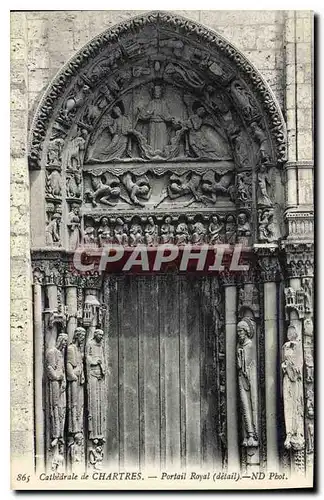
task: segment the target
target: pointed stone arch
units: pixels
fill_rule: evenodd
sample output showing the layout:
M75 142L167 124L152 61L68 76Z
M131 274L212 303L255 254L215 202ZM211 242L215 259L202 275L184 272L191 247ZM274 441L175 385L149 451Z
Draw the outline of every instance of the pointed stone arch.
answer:
M214 31L193 21L171 13L158 11L145 14L121 23L95 37L72 57L61 70L50 84L39 105L32 124L30 135L29 160L30 168L40 168L45 139L52 120L60 107L62 107L75 88L80 86L80 78L85 86L89 84L87 71L97 63L104 60L109 73L115 64L122 66L125 62L138 59L149 54L152 41L156 41L157 50L159 47L160 35L163 31L174 39L173 53L181 53L181 47L177 45L177 38L194 49L193 59L188 58L191 66L206 69L213 74L212 81L228 85L236 79L240 82L244 89L264 116L266 121L266 131L271 143L271 160L279 164L286 160L286 138L285 123L278 103L271 89L260 73L243 54L223 37ZM244 110L244 99L235 101L244 116L248 110ZM142 36L142 44L137 44L136 39ZM92 81L91 92L96 87L96 83Z

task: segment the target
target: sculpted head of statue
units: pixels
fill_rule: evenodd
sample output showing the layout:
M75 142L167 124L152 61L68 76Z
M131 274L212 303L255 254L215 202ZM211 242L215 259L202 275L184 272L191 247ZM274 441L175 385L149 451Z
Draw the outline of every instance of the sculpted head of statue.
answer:
M56 345L57 349L62 350L66 347L68 339L68 337L67 333L65 333L61 332L58 336L56 341Z
M153 93L153 97L156 99L157 99L161 98L162 94L162 89L161 85L157 84L154 87Z
M287 331L287 337L289 341L296 341L297 339L297 331L295 326L293 325L289 325Z
M240 344L244 344L245 343L247 339L252 339L255 333L255 324L253 320L249 318L245 318L240 321L239 322L237 326L237 334L238 340Z
M99 344L102 340L104 335L104 333L102 329L96 329L94 332L94 338Z
M80 447L83 443L83 434L80 432L75 434L74 439L75 444L80 445Z
M86 332L84 328L82 327L77 327L74 332L73 340L79 344L79 345L83 344L84 340L85 340Z

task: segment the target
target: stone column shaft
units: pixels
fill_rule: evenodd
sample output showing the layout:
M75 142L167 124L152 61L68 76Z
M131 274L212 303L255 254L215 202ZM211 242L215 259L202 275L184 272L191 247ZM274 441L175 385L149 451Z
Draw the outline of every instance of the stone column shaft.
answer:
M44 436L45 432L43 400L43 375L44 353L44 340L42 324L42 291L41 284L35 282L34 287L34 358L35 368L34 375L35 379L34 383L35 391L35 416L36 450L36 466L37 470L41 469L44 465L44 455L45 451L44 444Z
M240 471L240 457L238 431L238 412L237 389L236 354L236 328L237 324L236 313L236 286L226 286L225 291L225 322L226 344L226 374L227 414L227 436L228 458L228 468L229 472Z
M277 470L279 463L279 457L277 427L278 426L277 415L277 396L278 356L278 333L277 310L277 286L275 282L266 282L264 285L264 318L265 340L265 374L266 416L267 422L266 426L267 440L267 464L268 470Z
M72 342L74 332L77 325L77 287L73 286L68 286L66 289L66 303L68 310L68 314L69 318L67 326L68 339L68 343Z
M48 309L49 313L54 312L52 311L57 311L58 304L57 293L57 285L51 284L46 286L46 290L48 301ZM55 346L57 335L57 327L55 323L52 327L53 328L49 328L48 324L49 318L48 314L47 325L47 329L45 343L46 348Z

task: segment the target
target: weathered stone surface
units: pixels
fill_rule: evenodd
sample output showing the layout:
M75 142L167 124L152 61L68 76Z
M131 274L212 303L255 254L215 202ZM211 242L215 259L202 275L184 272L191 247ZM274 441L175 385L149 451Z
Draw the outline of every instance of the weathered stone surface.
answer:
M37 296L32 299L30 256L30 232L29 180L26 156L28 134L36 108L48 83L62 67L80 48L94 37L119 22L127 20L143 11L47 11L41 12L11 13L11 57L12 61L11 76L12 85L11 90L11 148L12 152L11 171L11 253L12 257L11 274L11 336L12 342L11 351L12 365L11 369L12 377L12 456L18 456L29 453L32 461L34 457L33 442L33 366L33 349L32 310L34 304L39 325L43 318L42 312L43 302L37 303ZM312 18L309 11L290 12L281 11L202 11L178 11L178 15L183 15L191 20L203 23L206 27L216 30L246 56L269 84L283 112L287 126L288 158L291 161L311 160L313 156L312 115L312 65L311 61L312 49ZM269 146L267 132L268 126L264 127L263 116L261 121L253 115L253 106L246 104L246 94L240 89L237 96L234 91L229 102L239 99L241 106L235 114L244 116L249 122L249 127L254 130L254 138L251 131L250 141L255 141L255 148L259 155L258 169L253 163L255 178L258 182L254 198L259 206L252 207L258 218L258 226L254 227L257 223L240 211L246 200L251 204L253 199L249 192L251 183L244 173L239 187L243 191L233 204L233 209L237 209L234 205L238 202L238 216L237 226L239 237L244 239L247 246L252 233L254 238L257 233L266 246L273 240L273 227L280 228L282 238L287 237L284 218L285 201L281 182L285 177L285 172L270 173L266 163L272 150ZM67 242L79 241L80 213L69 200L66 207L61 201L62 192L64 197L67 191L77 204L85 203L78 192L78 184L71 181L71 170L67 186L62 182L61 173L48 166L42 171L32 172L32 180L34 192L46 185L46 195L37 193L38 198L32 201L32 207L37 216L33 215L33 233L37 234L34 241L41 242L56 248L60 245L67 246ZM164 238L173 238L176 229L178 239L196 238L199 245L211 233L219 242L223 234L219 228L224 222L223 217L195 222L183 215L181 221L176 214L172 223L161 220L142 220L136 223L129 214L121 223L103 221L104 217L97 217L92 226L100 242L109 238L109 230L118 235L118 223L122 228L120 233L131 241L135 238L134 233L148 245L154 245L163 223ZM267 417L262 413L258 427L250 409L246 404L246 387L243 380L240 387L240 402L242 415L245 419L246 427L242 447L243 453L251 463L268 459L269 464L276 453L274 444L275 426L272 425L276 418L275 409L270 419L273 430L264 435ZM64 153L63 160L53 147L52 153L48 155L49 150L45 151L45 159L54 166L59 162L59 168L68 159L70 169L77 161L78 166L82 166L84 151L82 147L91 128L88 122L83 130L84 122L90 117L85 114L78 116L74 135ZM219 376L225 379L221 382L222 392L225 386L235 392L237 388L235 380L235 365L239 366L243 376L245 361L254 361L263 363L262 356L264 356L262 331L258 331L254 337L259 343L252 341L251 348L239 348L238 353L242 355L241 364L236 360L235 340L232 344L234 351L226 354L226 359L233 362L233 380L226 381L226 367L220 369ZM104 384L95 379L87 388L91 409L94 415L94 420L98 417L93 435L82 436L89 439L88 446L96 436L99 440L99 449L103 443L101 434L105 429L99 421L106 418L105 396L103 398ZM133 105L126 111L120 107L120 115L107 117L116 128L116 136L119 149L110 151L111 156L106 152L107 159L113 163L121 160L120 155L126 154L127 158L132 154L131 148L125 151L128 135L128 124L132 119ZM60 103L61 108L55 106L55 113L61 110L61 117L68 119L72 116L72 120L87 100L78 86L81 82L75 88L71 87ZM136 180L129 171L127 179L113 173L125 191L127 210L131 207L133 211L142 215L141 204L147 202L140 193L136 198ZM299 186L292 175L289 179L289 189L302 191L299 202L308 205L312 203L312 175L309 170L300 169ZM165 130L169 130L169 121L164 118L159 122L164 132L150 136L150 148L147 147L147 140L142 142L146 148L145 153L154 164L154 151L167 151L165 136ZM276 353L279 348L276 343L278 338L275 317L257 317L255 326L267 319L265 329L268 334L266 346L275 346ZM128 361L132 359L125 350L125 364L134 370L125 387L126 398L123 403L127 405L130 397L136 390L131 383L143 375ZM148 90L142 97L141 108L154 112L156 106L161 105L161 96L153 97ZM269 363L265 362L268 372L264 373L260 367L262 391L276 386L274 380L276 371L269 373ZM99 198L99 214L102 209L101 200L102 193L95 187L87 192L94 196L86 201L88 212L92 211ZM267 267L266 258L262 276L274 285L272 300L276 303L274 282L277 277L277 267ZM187 131L186 142L182 139L181 145L200 147L200 134L204 135L198 122L195 141ZM98 351L95 355L100 358L104 367L108 351L100 348L99 342L87 343L87 347ZM231 319L226 318L226 336L239 323L233 308ZM270 439L272 444L268 445L268 450L258 450L258 457L251 454L251 448L259 447L259 439L262 435L260 443ZM196 94L195 85L200 85L199 78L191 78L189 71L186 78L193 84L188 93ZM131 69L131 77L146 70L145 64L140 69L134 64ZM222 414L221 417L225 423L226 418L237 427L236 416ZM257 98L263 113L265 104L258 92L248 98ZM185 107L179 107L174 114L178 116L189 116ZM252 303L255 298L246 296L244 300L250 301L254 315L260 306ZM227 438L225 431L221 430L218 445L222 447ZM219 187L214 178L212 182L215 198L219 196ZM102 312L96 305L94 313L100 322ZM157 174L148 169L151 183L156 180ZM110 422L114 422L114 409L108 408ZM274 394L267 392L267 402L274 403ZM67 412L72 400L68 387L67 394ZM166 177L158 172L161 190ZM51 120L45 131L50 133L54 114L50 115ZM194 157L197 163L203 158L199 150ZM110 391L113 383L107 372L106 378ZM74 139L78 140L79 146L71 153ZM281 215L281 221L274 220L273 205L276 211L275 216ZM98 406L95 402L97 395L102 403L98 413ZM182 54L177 54L175 48L175 61L181 61ZM43 330L35 333L35 338L42 338ZM161 71L158 63L151 70L155 72ZM123 57L127 59L125 55L129 47L123 46ZM195 173L197 178L203 174L189 170L189 174ZM190 369L194 370L196 365L190 360ZM41 350L39 344L35 347L40 357ZM151 300L156 300L152 289L152 294L148 294ZM168 159L177 160L177 152ZM220 400L217 404L222 408L226 406ZM76 311L79 305L72 302L72 306ZM156 326L148 311L149 321ZM186 189L185 183L180 182L181 189ZM195 213L196 207L193 203L190 209ZM252 208L248 204L244 208L249 212ZM248 162L245 168L250 169L252 163ZM264 401L259 404L263 413ZM245 75L247 85L251 77ZM146 377L150 369L145 365ZM146 191L150 184L144 181ZM217 363L221 364L224 358L220 357ZM60 217L63 211L63 221L61 226ZM129 296L127 302L131 306L132 301ZM253 396L248 393L249 399L253 402ZM167 104L172 107L172 97ZM91 182L91 172L86 182ZM214 132L217 128L208 124ZM260 349L258 357L254 349ZM38 408L38 415L42 413L42 408ZM49 459L52 452L46 450ZM251 374L254 384L256 375ZM128 107L131 101L124 100ZM181 68L177 73L181 79ZM144 320L142 330L147 327ZM272 355L270 366L274 366ZM240 451L235 452L239 460ZM82 321L87 322L85 313ZM209 210L208 205L204 208L205 212ZM43 425L48 426L50 422L46 421ZM236 73L241 76L242 69ZM124 125L118 129L119 122ZM140 156L141 161L148 158ZM45 141L48 147L48 135ZM89 242L92 236L89 230ZM94 458L100 462L100 456ZM130 433L130 440L135 437ZM169 357L174 354L170 350ZM80 382L81 390L84 382ZM63 410L64 404L61 400L61 405ZM160 102L154 104L154 99ZM190 154L186 149L184 154ZM172 316L169 310L168 318ZM226 453L225 447L221 453ZM133 341L130 333L129 340ZM35 391L39 391L39 384ZM139 155L144 154L142 149ZM164 190L168 195L166 186ZM108 446L110 452L111 442ZM202 95L198 93L200 100ZM121 132L125 128L127 132ZM233 189L237 185L233 183ZM173 204L178 202L176 198ZM63 178L66 174L64 169ZM182 128L178 125L178 130Z

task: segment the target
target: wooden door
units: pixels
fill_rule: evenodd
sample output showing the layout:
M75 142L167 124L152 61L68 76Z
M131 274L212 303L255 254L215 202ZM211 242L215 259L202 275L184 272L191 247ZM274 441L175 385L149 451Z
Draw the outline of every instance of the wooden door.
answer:
M173 275L128 276L109 276L106 281L104 295L108 310L105 341L110 372L107 390L107 451L108 463L115 466L118 462L121 469L152 467L159 468L197 466L208 463L212 466L221 466L221 425L219 417L219 369L218 336L220 321L215 305L219 294L217 278Z

